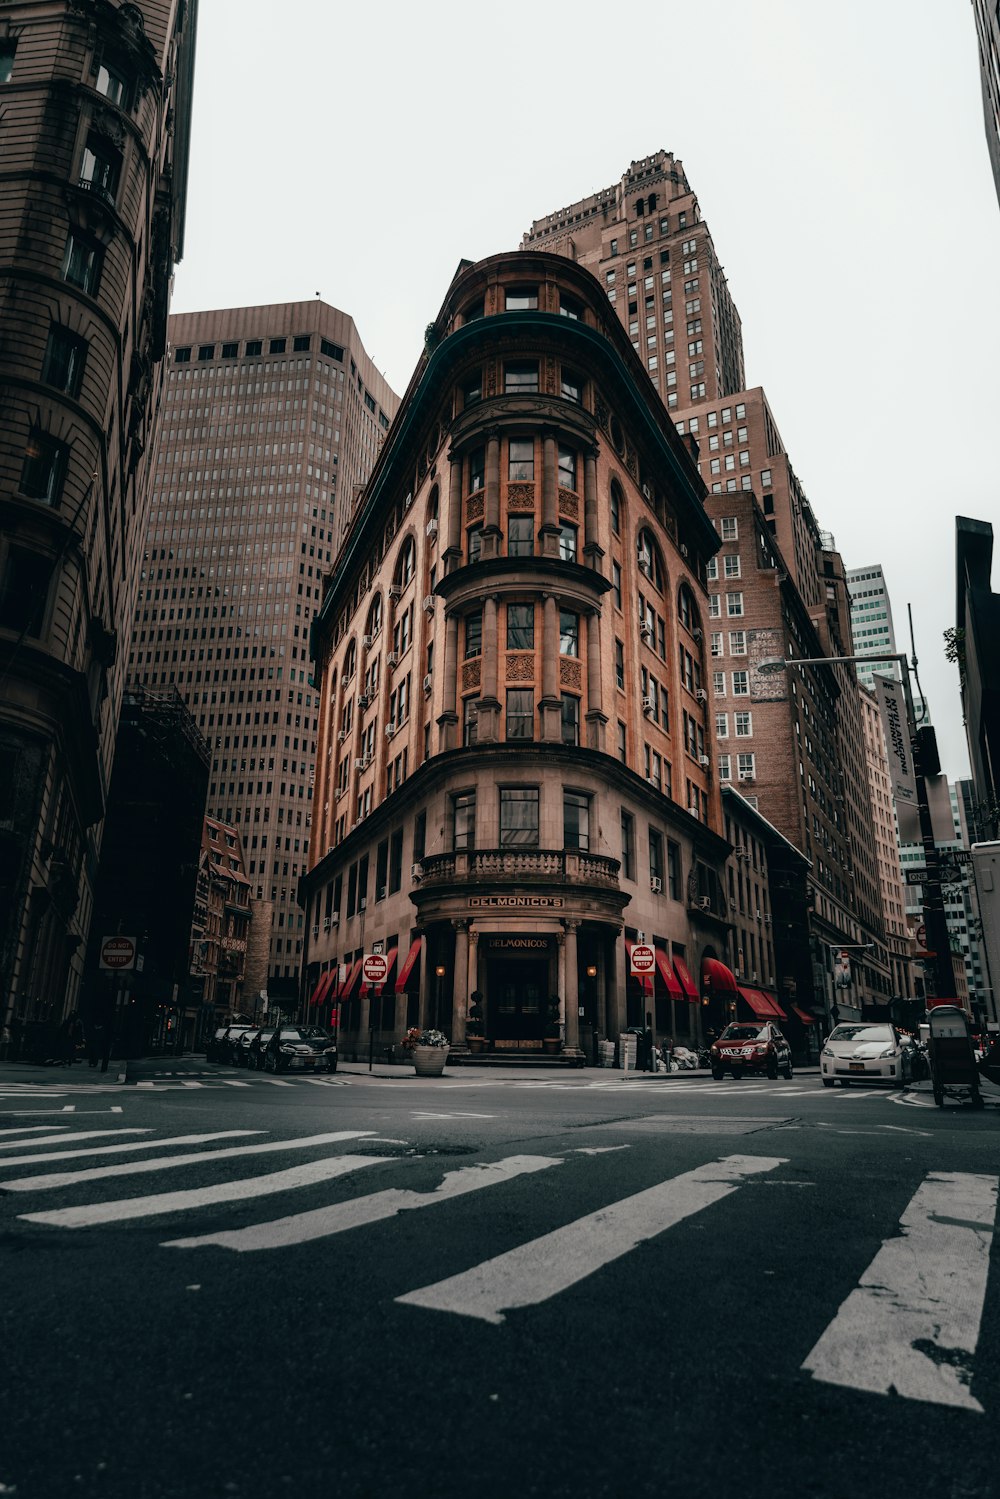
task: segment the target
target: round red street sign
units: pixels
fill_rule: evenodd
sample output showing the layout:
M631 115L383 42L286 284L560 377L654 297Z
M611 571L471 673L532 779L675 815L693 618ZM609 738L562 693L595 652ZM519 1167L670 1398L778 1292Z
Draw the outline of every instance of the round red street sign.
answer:
M366 954L363 960L362 970L364 979L369 983L380 984L384 982L388 971L388 965L386 957L380 954Z
M647 974L653 972L655 965L655 955L653 947L647 944L637 944L632 947L631 958L631 973L636 974Z
M112 936L104 939L101 946L99 963L101 967L112 970L127 969L133 967L136 955L136 947L133 939L125 936Z

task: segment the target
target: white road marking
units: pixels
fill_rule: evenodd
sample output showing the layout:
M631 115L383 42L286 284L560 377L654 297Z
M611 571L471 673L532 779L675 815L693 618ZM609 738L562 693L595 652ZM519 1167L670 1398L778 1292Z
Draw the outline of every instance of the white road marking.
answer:
M619 1146L597 1147L582 1147L574 1148L565 1153L569 1154L581 1153L590 1156L630 1149L630 1145L617 1145Z
M428 1207L490 1186L503 1184L521 1175L534 1173L562 1163L557 1157L515 1156L496 1162L465 1167L445 1173L442 1182L429 1192L400 1189L392 1189L358 1199L328 1206L239 1230L227 1231L165 1242L164 1247L193 1248L205 1246L219 1246L242 1252L288 1247L392 1218L400 1212Z
M900 1132L924 1137L931 1138L931 1132L925 1131L910 1127L896 1126L887 1124L880 1126L881 1129L896 1132Z
M266 1176L232 1181L205 1187L19 1215L24 1220L69 1228L85 1227L195 1209L203 1206L236 1201L242 1201L308 1186L390 1161L391 1157L361 1156L339 1156L306 1163Z
M73 1130L56 1134L49 1134L30 1142L34 1146L43 1146L51 1144L62 1144L68 1141L77 1141L128 1135L149 1134L153 1133L153 1128L117 1127L113 1129L104 1129L80 1131ZM19 1147L27 1142L17 1140L5 1145L0 1142L0 1150ZM13 1162L0 1159L0 1168Z
M315 1136L173 1156L162 1157L110 1166L88 1168L71 1172L55 1173L0 1182L0 1190L23 1191L46 1189L127 1174L145 1173L216 1160L318 1146L361 1138L374 1132L355 1130L321 1134Z
M784 1158L733 1155L700 1167L603 1208L469 1270L396 1298L401 1303L478 1318L494 1324L503 1323L506 1310L540 1304L689 1216L735 1192L747 1178L771 1171L786 1163Z
M186 1135L102 1146L94 1146L7 1158L0 1161L0 1166L5 1167L28 1164L41 1164L89 1156L102 1156L181 1145L200 1144L215 1140L252 1136L262 1134L260 1130L230 1130L210 1133ZM17 1142L25 1146L34 1146L48 1142L35 1140ZM75 1137L65 1135L62 1140L69 1140ZM5 1184L0 1184L1 1191Z
M0 1136L21 1135L40 1132L50 1131L57 1126L49 1124L40 1125L4 1128L0 1131ZM25 1142L15 1142L20 1144Z
M459 1119L467 1118L476 1119L489 1119L497 1117L492 1114L475 1113L467 1112L435 1113L427 1111L413 1111L412 1117L419 1118L446 1119L450 1118Z
M985 1295L999 1178L968 1173L931 1172L917 1190L900 1219L901 1235L885 1242L802 1365L815 1379L842 1386L982 1412L983 1406L971 1395L971 1359L976 1349Z
M275 1086L279 1086L285 1088L295 1087L293 1083L281 1079L269 1077L262 1075L256 1079L257 1082Z

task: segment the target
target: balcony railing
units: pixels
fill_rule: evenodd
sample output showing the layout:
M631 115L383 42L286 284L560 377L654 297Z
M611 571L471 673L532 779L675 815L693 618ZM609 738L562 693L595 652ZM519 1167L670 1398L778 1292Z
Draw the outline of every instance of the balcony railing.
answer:
M478 885L495 884L526 884L573 883L618 890L620 861L577 849L549 850L517 848L460 850L422 858L422 888L432 884L469 883Z

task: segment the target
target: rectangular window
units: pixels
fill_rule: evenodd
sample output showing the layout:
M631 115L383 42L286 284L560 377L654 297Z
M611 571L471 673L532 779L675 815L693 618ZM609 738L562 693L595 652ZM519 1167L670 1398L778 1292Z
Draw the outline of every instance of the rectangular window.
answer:
M718 713L715 717L716 737L721 740L729 737L728 713Z
M465 659L481 656L482 646L482 613L479 611L466 616L465 627Z
M564 832L564 848L589 851L590 797L583 793L564 789L563 800Z
M724 557L724 570L725 578L730 579L740 578L741 574L741 561L739 553L735 554L729 554Z
M742 592L726 593L726 603L728 616L733 617L738 617L743 615L743 596Z
M504 387L505 393L527 393L538 392L539 388L538 362L510 362L504 366Z
M534 481L534 444L532 439L517 439L512 438L509 442L508 467L508 481Z
M42 369L43 382L75 398L79 395L87 349L87 341L59 325L52 325L49 331Z
M727 781L731 780L731 758L729 754L719 755L718 764L719 777L720 781Z
M712 675L713 681L713 692L715 696L725 696L725 673L722 671L714 671Z
M577 562L577 527L561 522L559 534L559 559L568 562Z
M563 367L561 373L561 384L560 389L562 397L577 404L582 404L582 377L575 372Z
M247 340L245 351L247 357L260 357L263 349L262 340ZM339 357L343 357L343 351Z
M197 359L202 362L206 362L215 358L215 347L213 343L199 346Z
M537 787L512 787L500 789L500 847L537 847L539 842L539 793Z
M617 749L618 757L622 763L627 763L627 734L626 725L623 721L617 720Z
M559 309L560 314L573 320L581 320L583 316L583 304L564 292L560 291L559 297L560 301Z
M620 564L613 560L612 567L612 572L613 590L615 605L620 611L623 607L622 600L622 573Z
M751 779L755 777L755 755L752 753L740 753L737 757L737 762L738 772L740 780Z
M270 339L269 344L269 353L273 355L276 354L285 354L287 341L284 337L279 337Z
M469 454L469 494L477 492L484 487L485 477L485 448L478 448Z
M24 457L20 482L20 489L23 494L52 506L59 504L68 463L68 446L36 428L30 433Z
M736 671L732 673L732 690L734 696L745 696L749 695L749 675L747 671Z
M574 745L579 745L580 703L578 698L570 694L562 694L561 699L561 735L563 744Z
M95 242L90 240L79 231L69 231L61 267L61 275L63 280L92 296L97 292L103 260L103 249Z
M681 900L681 855L680 846L668 838L667 843L667 870L668 892L672 900Z
M238 342L224 342L222 346L222 358L238 358L239 348Z
M343 348L326 339L321 338L321 354L328 357L343 363L344 352ZM249 346L247 352L250 353Z
M616 685L619 689L624 690L625 681L624 660L624 648L621 640L615 639L615 665Z
M0 628L35 638L40 637L44 626L49 586L54 564L49 559L30 549L11 545L7 551L0 587Z
M574 491L576 490L577 474L577 459L575 450L559 444L558 453L558 482L561 487Z
M721 657L724 653L722 632L712 632L711 637L711 655L714 657Z
M477 743L478 737L478 714L479 700L474 698L465 698L463 702L463 744L468 747Z
M720 595L712 592L709 596L709 607L708 612L710 618L719 618L721 615L721 602Z
M17 43L16 38L8 36L0 39L0 84L10 82Z
M635 852L634 817L622 808L620 816L621 836L621 849L622 877L629 880L635 880Z
M729 644L730 654L737 656L747 655L746 632L742 630L729 632Z
M532 516L513 516L508 520L508 556L532 556L534 551L534 521Z
M102 63L98 69L96 84L97 91L103 95L112 103L123 109L128 109L130 100L130 87L128 77L118 68ZM2 76L2 63L0 63L0 76Z
M311 335L301 335L293 337L293 352L304 352L309 351L311 343Z
M109 203L114 203L121 174L122 159L119 153L106 137L95 132L89 136L83 154L80 173L80 185L86 187Z
M735 733L737 737L752 737L752 714L749 710L734 713Z
M190 346L180 347L175 350L175 363L179 364L184 363L189 363L191 359L191 353L192 351Z
M506 739L511 740L533 740L534 716L534 706L533 691L529 689L510 689L506 695Z
M509 311L522 310L533 310L538 308L538 292L537 287L511 287L506 290L505 299L505 310Z
M560 637L559 652L561 656L577 657L579 653L579 615L569 611L560 611Z
M465 382L462 388L463 402L463 407L467 408L479 402L482 398L482 374L480 370Z
M454 850L472 850L475 846L476 793L473 791L453 795L451 799L452 815L452 846Z
M529 604L512 604L507 606L507 650L530 650L534 648L534 606Z
M662 887L663 871L663 837L659 831L650 826L648 830L649 852L649 871L651 880L659 880Z

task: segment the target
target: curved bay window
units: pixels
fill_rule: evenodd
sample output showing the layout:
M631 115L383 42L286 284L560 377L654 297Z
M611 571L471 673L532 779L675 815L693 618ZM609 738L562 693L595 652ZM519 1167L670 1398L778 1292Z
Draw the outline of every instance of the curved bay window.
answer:
M534 481L534 441L529 438L510 438L508 446L508 480L511 482Z
M561 737L564 744L575 746L579 745L580 719L580 699L570 694L562 694L561 699Z
M467 747L474 745L478 742L478 714L479 700L474 698L465 698L463 702L463 745Z
M480 656L482 652L482 612L478 611L467 616L465 622L465 660Z
M539 367L537 361L511 361L504 365L504 391L509 394L526 393L537 393L539 389Z
M470 529L468 533L468 560L469 564L477 563L481 556L483 527L479 525Z
M589 829L591 797L584 793L565 789L563 794L564 848L589 851Z
M534 691L530 689L508 689L506 696L506 740L533 740L534 716Z
M534 650L534 606L530 604L512 604L507 606L507 650Z
M534 552L534 516L513 516L508 519L508 543L507 550L509 556L532 556Z
M560 611L560 655L575 657L579 656L579 615L568 611Z
M577 487L577 455L574 449L560 444L558 451L558 483L561 487L575 492Z
M470 452L468 460L469 468L468 494L473 494L483 489L485 482L485 447L481 447Z
M476 793L471 791L451 795L452 846L454 851L475 849Z
M649 580L658 591L663 592L663 575L659 552L651 534L648 530L644 529L639 532L637 540L637 561L639 569Z
M560 524L559 537L559 560L576 563L578 554L577 549L578 536L576 527L564 522Z
M500 847L539 847L539 792L537 787L511 787L500 789Z

